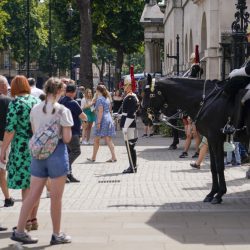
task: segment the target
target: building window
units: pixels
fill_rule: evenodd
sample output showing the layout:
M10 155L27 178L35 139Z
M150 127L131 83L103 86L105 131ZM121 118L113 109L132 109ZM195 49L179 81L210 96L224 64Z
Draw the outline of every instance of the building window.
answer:
M4 53L4 67L5 69L9 69L10 65L10 57L9 53Z

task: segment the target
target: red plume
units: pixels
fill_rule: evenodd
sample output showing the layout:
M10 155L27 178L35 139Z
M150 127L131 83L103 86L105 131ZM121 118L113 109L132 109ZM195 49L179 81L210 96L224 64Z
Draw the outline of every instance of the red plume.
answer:
M132 86L132 91L135 92L136 88L136 81L134 75L134 67L132 64L130 67L130 74Z
M199 45L195 45L195 63L198 64L200 63L199 54Z

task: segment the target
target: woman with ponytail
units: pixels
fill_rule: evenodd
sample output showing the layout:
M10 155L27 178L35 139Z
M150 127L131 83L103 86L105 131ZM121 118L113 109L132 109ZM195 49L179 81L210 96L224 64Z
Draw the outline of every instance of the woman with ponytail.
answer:
M58 135L59 141L55 150L47 159L39 160L32 157L31 164L31 181L30 192L23 203L19 217L18 226L13 232L11 238L13 240L21 242L25 244L38 243L37 239L24 232L25 223L33 207L39 200L46 182L49 177L50 179L51 216L53 227L53 232L50 243L52 245L56 244L69 243L71 242L71 237L60 232L62 200L62 197L67 174L69 167L68 152L65 143L68 143L71 139L71 126L74 124L70 110L57 102L63 93L63 83L57 78L51 78L45 83L44 90L46 96L44 101L34 106L30 113L30 117L33 133L42 128L52 120L58 117L61 134Z

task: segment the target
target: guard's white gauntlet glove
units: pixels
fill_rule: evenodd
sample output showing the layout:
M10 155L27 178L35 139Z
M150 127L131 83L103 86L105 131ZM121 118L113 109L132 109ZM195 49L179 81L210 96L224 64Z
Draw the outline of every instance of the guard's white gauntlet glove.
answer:
M234 69L229 75L230 79L231 78L238 76L249 76L246 74L245 67L243 67L239 69Z

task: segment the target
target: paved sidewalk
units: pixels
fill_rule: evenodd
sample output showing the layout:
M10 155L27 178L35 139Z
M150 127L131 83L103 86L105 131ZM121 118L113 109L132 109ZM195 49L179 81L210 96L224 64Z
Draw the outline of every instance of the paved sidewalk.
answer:
M82 181L78 184L66 184L63 202L63 213L62 228L73 237L73 243L69 245L52 247L56 249L106 249L131 250L140 248L144 250L175 249L250 249L249 237L250 233L250 181L244 178L248 166L226 168L226 175L228 192L224 197L222 205L212 205L201 202L211 188L211 178L208 159L201 170L192 169L189 165L195 149L191 148L188 159L179 159L182 145L178 150L172 151L167 150L167 146L171 143L171 139L155 136L151 138L140 139L137 147L138 157L138 174L122 175L121 173L128 165L127 154L119 131L115 141L118 163L105 163L110 158L110 154L106 146L100 146L96 163L90 163L85 160L92 154L92 146L82 146L82 153L73 166L74 175ZM31 233L40 238L39 244L25 247L24 249L45 249L50 240L51 228L49 213L49 200L44 192L40 203L38 218L40 226L38 231ZM16 224L21 205L20 198L20 192L12 191L13 197L18 200L12 208L0 208L0 221L10 228ZM10 232L0 234L0 249L16 249L16 245L8 239ZM0 193L0 200L4 199Z

